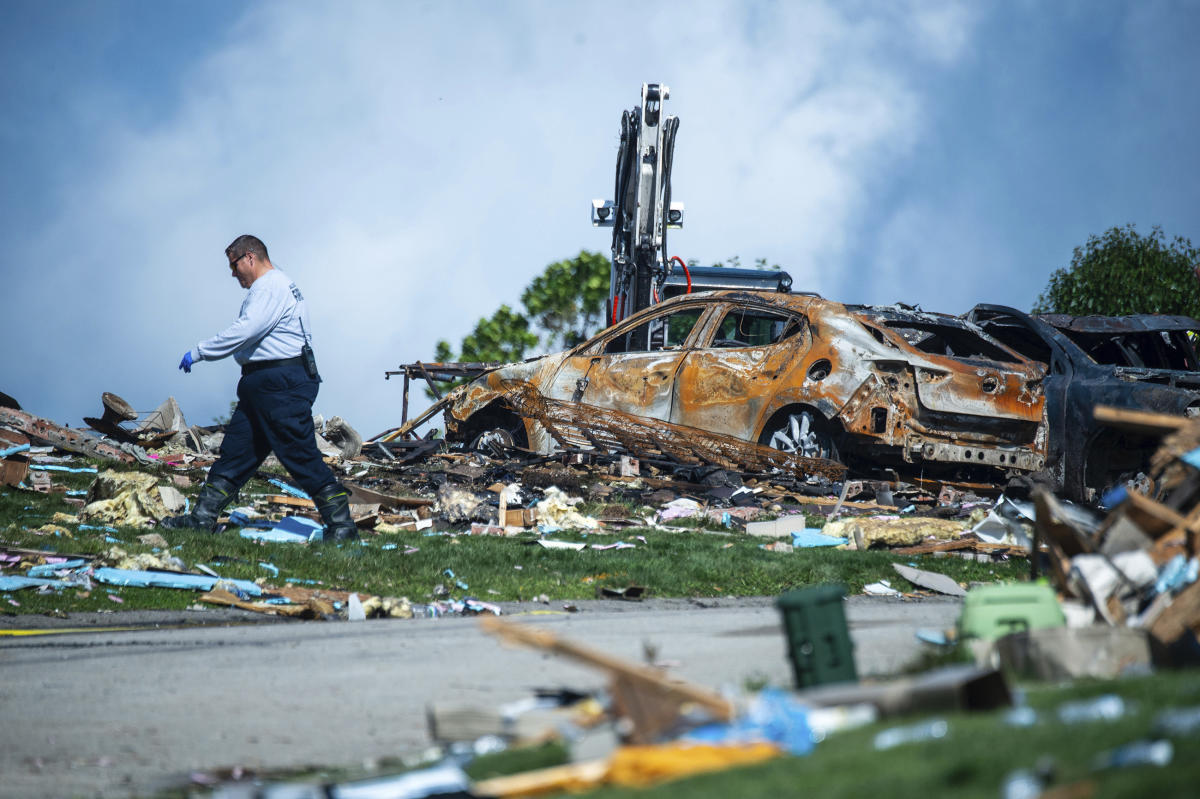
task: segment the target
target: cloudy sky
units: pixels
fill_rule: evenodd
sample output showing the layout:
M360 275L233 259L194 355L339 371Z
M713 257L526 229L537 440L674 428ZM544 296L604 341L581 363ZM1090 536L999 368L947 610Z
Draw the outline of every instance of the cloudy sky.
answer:
M400 422L401 385L383 372L430 355L439 337L455 342L501 302L516 304L523 286L549 263L586 249L607 252L608 234L588 225L589 200L610 195L621 111L637 105L642 82L665 82L672 92L665 111L680 117L672 193L687 205L686 228L670 236L672 254L700 261L765 258L791 271L796 286L849 302L905 302L956 313L985 300L1027 308L1086 237L1127 222L1200 241L1200 47L1200 3L1159 1L817 2L305 2L0 0L0 388L32 412L72 426L101 411L100 393L112 390L143 411L174 395L193 424L227 411L238 376L233 361L201 364L188 376L175 369L183 351L232 322L244 294L226 268L223 249L238 233L256 233L309 300L324 383L315 411L344 417L368 437Z

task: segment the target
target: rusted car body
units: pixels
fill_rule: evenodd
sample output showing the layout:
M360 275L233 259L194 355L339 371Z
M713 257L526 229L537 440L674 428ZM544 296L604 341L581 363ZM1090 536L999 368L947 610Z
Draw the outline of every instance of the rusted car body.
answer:
M569 351L502 367L458 388L446 409L447 438L470 442L482 435L499 435L548 453L556 444L534 420L520 418L505 402L505 391L528 382L547 397L669 422L817 457L881 466L910 464L931 474L939 469L969 480L980 472L1032 472L1044 466L1047 440L1042 389L1045 369L983 334L976 326L959 318L900 307L848 306L812 295L718 290L671 299L635 315Z
M1093 411L1096 405L1189 416L1200 414L1200 373L1196 371L1196 355L1186 333L1197 328L1198 322L1186 317L1072 317L1056 315L1034 316L1010 307L979 304L964 316L1007 346L1048 367L1044 388L1049 435L1046 468L1069 498L1089 500L1106 487L1145 468L1150 455L1162 442L1157 436L1145 436L1107 427L1095 421Z

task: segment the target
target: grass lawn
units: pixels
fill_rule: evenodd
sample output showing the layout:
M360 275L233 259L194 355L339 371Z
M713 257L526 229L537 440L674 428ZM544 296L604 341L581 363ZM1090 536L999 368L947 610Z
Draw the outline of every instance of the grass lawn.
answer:
M593 598L599 586L622 588L633 584L646 587L651 597L726 597L776 595L791 588L830 582L846 582L853 593L878 579L889 579L901 590L908 588L890 566L898 561L945 573L961 583L1022 579L1028 568L1024 560L984 563L957 558L896 556L883 551L853 552L824 548L775 553L760 548L765 540L684 520L676 524L688 533L632 527L612 533L564 533L551 536L559 540L604 544L622 540L636 548L616 550L550 550L535 544L536 532L517 537L453 535L454 527L436 522L432 532L369 536L361 543L299 545L252 542L230 532L217 535L188 531L157 530L169 542L169 554L180 558L189 570L202 563L226 577L332 588L382 596L406 596L416 604L431 601L441 585L455 598L471 596L484 601L527 600L544 594L556 601ZM0 544L65 553L98 554L117 546L131 554L153 550L136 540L150 529L82 530L67 523L59 535L33 532L58 512L76 512L59 494L44 494L0 488ZM98 583L90 593L74 589L40 595L34 588L0 595L0 609L9 614L80 612L125 609L183 609L196 601L194 591L103 586ZM78 490L91 485L94 475L54 473L55 481ZM267 484L252 480L244 493L274 493Z

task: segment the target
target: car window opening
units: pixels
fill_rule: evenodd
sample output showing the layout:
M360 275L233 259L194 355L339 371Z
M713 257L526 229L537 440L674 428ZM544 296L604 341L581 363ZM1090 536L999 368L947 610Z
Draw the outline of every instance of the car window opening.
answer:
M911 346L926 353L963 359L980 358L994 361L1014 362L1011 355L998 346L970 330L946 325L926 324L917 322L888 320L884 323L891 329L900 334Z
M711 346L718 348L763 347L778 343L794 336L804 330L805 322L803 318L786 315L741 309L736 309L727 313L719 325Z
M1064 330L1066 334L1097 363L1120 366L1180 370L1197 370L1197 361L1194 350L1184 331L1149 331L1119 335L1098 335L1074 331Z
M649 352L681 349L702 313L704 308L687 308L668 315L659 316L609 339L603 348L606 354L632 352Z

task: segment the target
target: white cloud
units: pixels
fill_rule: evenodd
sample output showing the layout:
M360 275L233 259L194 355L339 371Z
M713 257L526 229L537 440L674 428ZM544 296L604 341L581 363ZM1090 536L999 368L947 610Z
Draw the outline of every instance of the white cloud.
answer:
M701 260L766 257L791 269L799 286L825 289L860 212L891 162L903 158L922 129L924 99L912 69L951 65L972 33L972 16L955 4L923 4L877 14L846 12L841 4L610 4L600 8L548 3L348 4L281 3L252 6L180 83L171 110L147 128L118 118L89 133L106 156L72 185L59 214L15 246L18 253L59 252L52 272L27 273L16 278L26 295L57 296L70 311L54 319L54 335L78 343L45 352L40 363L23 365L14 390L34 412L92 414L104 389L121 393L138 407L151 407L172 393L199 424L224 411L235 379L232 365L203 364L185 378L173 366L186 348L232 321L242 294L223 267L222 248L236 235L250 231L265 239L277 263L300 284L312 306L319 358L326 381L316 410L343 416L368 436L399 421L400 385L381 380L384 369L431 355L437 338L456 341L501 301L516 304L521 288L547 264L585 248L606 251L609 238L586 223L589 199L610 193L620 111L636 104L642 81L663 81L673 88L667 111L681 117L674 194L688 205L688 228L672 235L673 250Z

